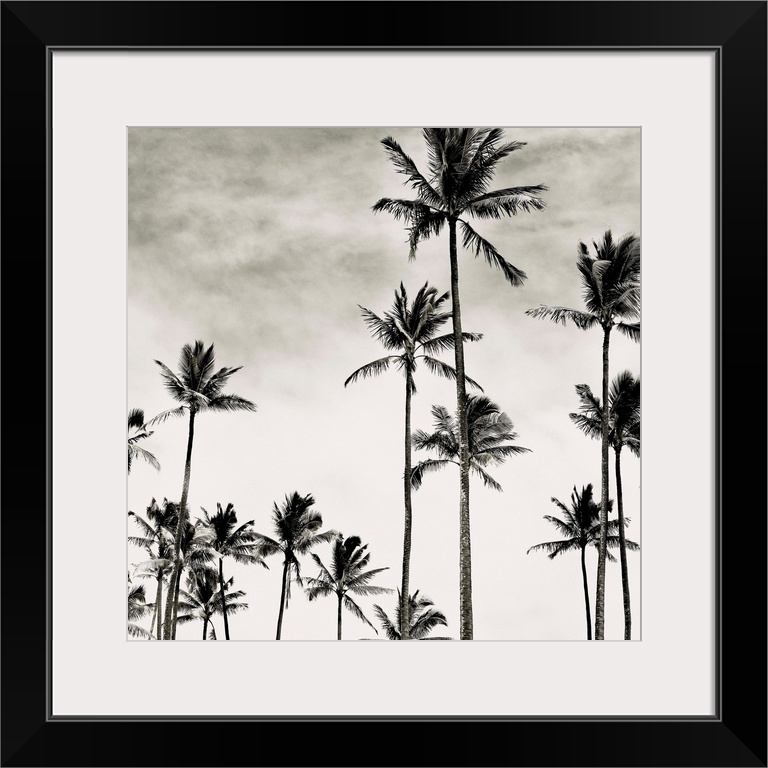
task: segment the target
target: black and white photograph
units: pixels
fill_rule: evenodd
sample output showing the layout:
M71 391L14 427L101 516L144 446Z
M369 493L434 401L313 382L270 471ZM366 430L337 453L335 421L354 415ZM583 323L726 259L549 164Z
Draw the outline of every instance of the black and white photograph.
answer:
M641 376L641 126L329 127L152 126L127 128L127 638L131 640L230 641L334 640L635 641L642 639L642 506L640 494Z

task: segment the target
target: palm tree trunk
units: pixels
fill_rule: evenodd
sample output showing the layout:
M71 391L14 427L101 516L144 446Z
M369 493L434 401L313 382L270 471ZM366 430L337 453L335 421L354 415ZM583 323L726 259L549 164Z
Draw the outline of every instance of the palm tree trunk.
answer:
M457 395L457 408L459 433L460 487L460 550L459 554L460 568L460 640L473 640L472 584L471 580L471 549L469 503L469 461L464 354L460 305L456 226L456 217L449 216L449 239L452 311Z
M615 464L617 499L619 528L619 542L623 597L625 625L625 629L624 640L631 640L631 618L630 595L626 548L626 540L624 528L623 497L620 469L620 456L621 448L619 447L615 452Z
M156 635L158 640L161 640L161 625L159 617L162 615L162 572L159 572L157 579L158 582L157 587L155 605L152 622L150 629L150 635L155 631L155 622L157 619L157 626Z
M403 560L400 611L400 624L399 628L401 639L409 639L409 600L408 602L412 524L411 449L411 413L412 377L409 370L406 375L405 424L404 446L405 450L404 491L405 516L404 527Z
M602 367L603 371L602 386L602 420L601 443L601 491L600 532L597 577L595 621L595 640L604 640L605 607L605 577L606 555L609 478L609 412L608 408L609 392L609 341L611 326L605 324L602 351Z
M182 535L186 521L186 510L191 470L191 461L194 432L195 410L190 408L188 439L181 501L177 517L178 517L177 528L175 536L175 552L173 573L171 581L174 585L178 579L181 561L180 547ZM173 619L173 613L175 600L168 599L166 603L164 632L163 636L165 640L172 639L173 629L175 629L175 623ZM169 597L171 593L169 588Z
M592 641L592 634L591 617L589 597L587 571L585 557L586 546L581 546L581 560L583 583L586 611L587 633L587 639Z
M222 609L225 631L225 639L230 640L229 632L226 601L223 574L223 558L219 557L219 581L222 598Z
M176 638L177 620L181 578L182 574L182 570L179 570L174 587L173 594L174 594L173 605L172 627L171 634L171 639L175 640Z
M337 627L337 639L340 640L342 639L342 601L343 597L340 593L338 596Z
M276 640L281 640L281 632L285 602L286 597L287 579L289 563L287 556L284 565L282 577L281 596L280 608L278 618L276 636Z
M204 617L203 628L203 634L202 638L204 641L207 640L207 635L208 617L206 616Z

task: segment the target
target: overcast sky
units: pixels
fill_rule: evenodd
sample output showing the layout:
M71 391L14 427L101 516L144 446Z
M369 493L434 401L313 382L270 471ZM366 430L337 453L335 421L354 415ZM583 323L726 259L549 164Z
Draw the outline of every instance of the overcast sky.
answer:
M405 228L387 214L374 215L370 208L380 197L413 197L385 155L380 139L392 135L424 171L427 158L419 127L376 128L130 128L128 136L128 408L142 408L148 418L176 405L162 385L156 358L175 370L182 346L198 339L215 346L217 367L242 366L225 389L256 402L257 413L204 413L197 419L188 504L193 518L232 502L242 523L253 518L255 529L272 537L271 508L293 492L313 495L326 525L369 544L372 568L389 567L375 582L396 590L401 579L404 379L396 370L343 387L348 374L384 353L362 321L358 304L380 314L389 309L401 280L412 298L426 281L442 292L450 288L447 232L419 246L417 261L409 262ZM599 395L601 380L601 333L525 317L524 310L544 304L583 308L576 261L578 243L600 239L607 228L617 236L640 232L640 130L633 128L505 128L505 139L527 143L500 163L491 188L544 183L546 210L493 221L477 221L474 228L529 277L523 287L513 289L498 272L464 250L459 253L463 329L484 334L481 342L466 346L467 371L514 421L518 444L532 450L489 470L503 487L501 494L471 479L474 636L476 640L581 640L586 634L579 556L574 552L551 560L543 553L525 554L530 546L559 537L543 515L559 513L550 497L569 503L572 488L592 483L599 500L600 444L581 435L567 416L579 406L573 385L586 382ZM428 595L449 621L437 634L458 638L458 467L427 476L414 497L410 588ZM181 494L188 422L180 419L161 424L143 444L162 464L160 473L139 460L128 478L128 509L142 515L153 498L179 501ZM279 605L281 560L274 555L267 569L224 564L251 608L229 619L232 640L273 640ZM283 640L334 640L337 608L330 597L310 603L296 588L283 622ZM455 411L455 385L418 368L412 410L412 428L430 430L433 403ZM628 537L640 543L640 461L625 451L622 464ZM623 638L620 567L607 563L606 640ZM612 333L611 377L625 368L640 376L640 345ZM641 638L640 553L629 553L634 639ZM376 638L374 631L345 611L344 639ZM377 601L392 616L395 594L358 600L369 619L379 628L370 606ZM596 551L588 553L591 599L594 606ZM200 624L178 628L179 639L199 639ZM127 546L128 567L146 558L140 550ZM317 576L317 567L306 557L302 573ZM154 600L154 581L145 582L149 598ZM315 551L327 563L329 545ZM218 634L223 637L221 617L214 618Z

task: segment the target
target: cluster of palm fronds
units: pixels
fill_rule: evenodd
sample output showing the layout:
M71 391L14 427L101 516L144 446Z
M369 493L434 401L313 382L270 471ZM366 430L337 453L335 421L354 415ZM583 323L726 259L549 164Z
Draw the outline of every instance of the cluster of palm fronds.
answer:
M128 633L133 638L164 639L163 598L171 616L170 639L176 639L176 625L199 621L202 625L202 640L217 640L213 616L221 616L226 641L230 639L229 616L248 609L244 591L234 589L234 577L224 578L224 564L227 559L242 564L267 566L265 559L272 555L281 555L283 568L276 638L281 639L284 610L290 600L292 583L301 586L310 601L323 596L335 596L338 602L337 639L342 639L342 606L379 633L353 598L356 594L368 596L390 593L392 589L371 584L373 578L388 568L368 569L370 557L367 546L356 536L345 537L335 530L321 530L323 521L311 494L303 496L294 492L272 510L273 538L255 531L253 520L239 525L233 504L218 505L215 515L202 509L203 515L192 523L188 514L180 541L178 579L171 581L176 561L175 534L178 523L178 505L164 499L161 505L154 498L143 516L128 512L140 534L128 538L130 543L145 550L150 558L135 565L128 575ZM439 624L447 624L441 612L433 611L418 624L420 637ZM300 557L309 554L319 569L318 577L302 577ZM331 543L331 557L327 566L312 549L323 543ZM156 581L155 602L147 602L145 585L137 583L140 578ZM374 605L376 614L388 636L390 623L380 606ZM149 618L149 628L141 626L138 621ZM181 576L185 577L185 588L181 588Z

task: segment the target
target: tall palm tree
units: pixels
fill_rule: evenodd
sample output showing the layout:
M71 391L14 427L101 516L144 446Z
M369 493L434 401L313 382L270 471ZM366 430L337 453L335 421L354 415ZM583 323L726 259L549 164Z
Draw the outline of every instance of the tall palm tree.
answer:
M519 436L513 430L513 424L507 414L501 411L500 407L484 395L468 395L467 400L468 444L469 469L482 478L485 485L499 491L503 488L486 470L489 465L500 466L510 456L530 452L530 449L510 444ZM460 443L458 418L451 415L445 407L436 405L431 408L434 419L434 432L430 433L420 430L414 431L413 442L416 449L434 450L440 458L423 460L414 467L411 477L414 488L420 488L425 473L436 471L450 464L459 464Z
M143 410L135 408L129 411L127 423L128 427L128 473L130 473L134 458L140 458L144 460L157 470L160 471L160 464L153 454L139 445L139 441L143 440L152 435L152 431L148 430Z
M625 540L623 525L624 516L621 474L621 450L625 446L635 455L640 456L640 380L625 370L615 377L611 383L608 402L609 418L609 429L608 438L615 455L615 479L619 526L621 571L625 624L625 640L631 639L631 616L630 593ZM601 438L603 417L601 400L593 395L587 384L576 385L576 390L580 400L580 412L568 414L572 421L588 436L594 439Z
M273 505L272 518L276 539L258 533L262 556L281 553L283 557L283 566L280 605L275 639L280 640L281 636L284 608L288 606L292 580L303 587L300 564L298 557L306 554L317 545L332 541L338 534L336 530L319 531L323 524L322 515L313 508L315 500L311 493L301 497L297 492L287 495L280 507L275 501Z
M587 245L580 241L577 265L581 280L586 311L560 307L541 306L527 310L525 314L537 318L546 318L565 325L568 320L583 331L599 326L603 332L602 355L602 401L607 403L609 395L609 356L610 334L614 327L634 341L640 340L640 247L638 238L632 233L614 241L611 231L607 229L600 243L592 241L596 255L590 255ZM607 410L603 415L601 430L601 532L599 549L595 611L595 639L604 640L605 571L609 472L609 418Z
M434 602L425 595L419 596L419 589L408 597L410 618L409 637L416 640L431 639L450 639L452 638L426 637L436 626L447 626L447 620L443 613L433 608ZM394 621L390 619L383 609L378 605L374 604L374 611L386 635L389 640L399 640L404 639L399 630L401 624L400 615L401 597L398 593L398 599L394 613Z
M212 628L212 618L215 613L223 614L226 601L226 613L231 614L248 609L248 603L238 602L246 593L239 590L230 592L225 596L225 592L221 592L219 574L214 568L198 568L190 570L187 577L187 590L182 590L179 605L179 612L178 623L186 623L200 619L203 623L202 632L202 639L207 641L209 624ZM233 576L224 585L226 591L235 583Z
M129 543L146 550L151 559L137 566L137 574L143 577L152 576L157 580L156 594L153 606L154 610L150 632L157 626L157 640L161 639L163 584L172 571L174 535L178 518L176 504L164 499L161 507L153 497L150 504L146 509L146 519L129 510L128 515L141 530L141 536L128 536Z
M389 569L385 567L366 571L370 558L367 544L363 545L359 536L344 537L338 533L332 545L332 557L330 568L325 565L316 553L310 555L320 569L319 577L307 579L306 593L310 601L322 596L337 595L337 639L342 640L342 605L356 617L373 628L378 635L378 631L365 616L362 610L350 595L366 596L390 593L392 589L371 585L370 581L378 574Z
M401 593L406 597L409 593L410 562L412 531L411 464L411 398L416 392L414 377L418 361L422 360L430 371L440 376L456 380L456 370L433 356L454 346L453 334L435 335L452 316L442 308L449 296L448 292L438 295L437 289L425 283L409 306L405 288L401 282L391 310L381 318L365 307L360 307L365 322L373 335L391 354L362 366L348 377L343 386L362 378L377 375L395 365L405 376L404 495L405 518L404 525ZM401 621L400 632L407 639L408 625L408 604L404 597L400 611ZM466 332L462 334L465 341L476 341L482 338L481 334ZM480 388L472 379L466 379L471 385Z
M233 504L229 503L223 510L221 504L217 502L217 512L212 516L203 508L204 517L201 521L201 525L208 533L208 542L218 559L219 588L221 593L222 607L226 640L230 640L228 618L228 608L223 571L223 559L228 556L236 562L246 564L257 564L269 568L262 558L259 536L253 529L253 519L239 526Z
M562 553L579 550L581 554L581 564L587 627L587 639L592 640L592 630L589 595L585 553L588 546L592 546L599 550L602 526L600 521L601 513L600 505L593 501L593 487L591 483L582 488L580 494L574 485L570 508L554 497L550 499L562 512L564 519L549 515L543 517L554 525L564 538L557 541L546 542L532 546L527 550L527 554L533 551L546 551L550 560ZM616 560L607 550L619 546L619 537L616 532L629 522L622 524L617 520L610 520L607 525L608 534L606 537L606 558L612 561ZM636 550L640 547L634 542L626 540L626 545L629 549ZM612 500L608 500L609 512L612 507Z
M448 224L452 311L459 431L460 491L460 634L461 640L473 638L471 571L471 548L469 510L469 460L467 434L465 370L459 285L457 227L461 226L463 247L474 252L475 258L482 254L488 264L500 270L512 286L520 286L526 277L525 273L504 259L494 246L472 228L466 218L495 219L545 208L539 194L547 189L544 185L510 187L489 192L488 187L501 160L526 144L518 141L502 143L503 131L499 128L425 128L422 132L428 152L428 178L420 172L413 161L391 136L380 141L396 171L407 176L406 181L417 194L413 200L382 198L371 207L374 212L387 212L407 225L410 247L409 258L415 258L418 244L432 236L437 236Z
M185 344L181 350L178 373L174 373L162 362L154 360L161 370L161 377L166 388L173 398L181 404L178 408L165 411L152 419L148 424L160 423L169 418L188 415L188 436L179 517L176 534L176 552L180 552L179 545L186 517L196 414L206 411L256 411L256 404L235 394L224 394L223 389L230 377L243 366L215 370L214 344L206 348L202 341L198 340L193 345ZM172 614L177 608L174 600L166 603L164 639L171 639L173 632ZM176 559L170 585L174 588L179 577L180 560Z

